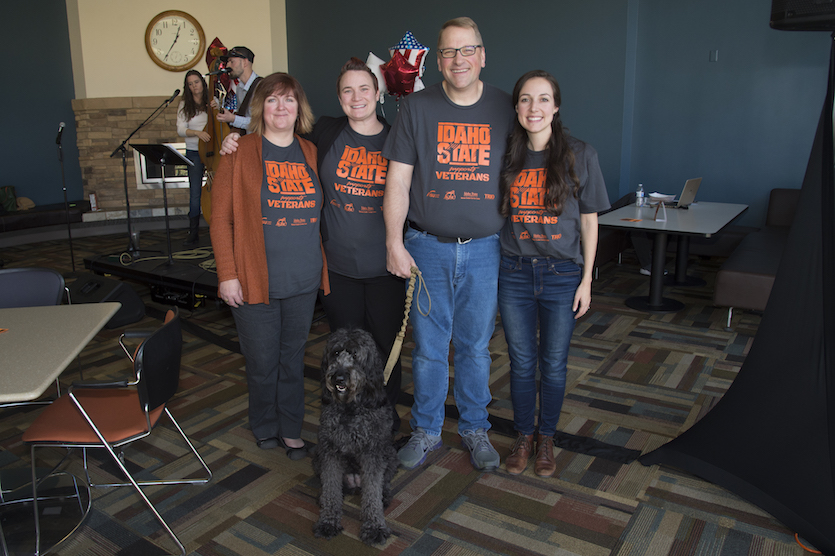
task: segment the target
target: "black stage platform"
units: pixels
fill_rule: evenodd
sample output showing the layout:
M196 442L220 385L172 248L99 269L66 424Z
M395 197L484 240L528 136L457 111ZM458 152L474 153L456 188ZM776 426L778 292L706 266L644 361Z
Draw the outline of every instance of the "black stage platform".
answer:
M207 299L216 300L218 285L213 252L208 234L204 235L197 246L186 248L181 246L181 239L172 246L172 264L169 264L166 242L143 246L133 258L126 252L94 256L84 259L85 267L94 273L102 275L106 274L139 282L150 286L153 301L172 303L184 308L194 308Z

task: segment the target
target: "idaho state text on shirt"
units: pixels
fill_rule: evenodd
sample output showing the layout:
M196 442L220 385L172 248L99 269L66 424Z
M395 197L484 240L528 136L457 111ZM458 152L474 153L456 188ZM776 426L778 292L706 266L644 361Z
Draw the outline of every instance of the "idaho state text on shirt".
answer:
M316 197L310 197L316 194L314 183L304 163L291 162L278 162L267 160L265 166L268 188L275 196L267 199L268 207L275 209L316 209ZM305 225L311 222L315 222L316 218L307 219L303 218L291 219L292 225ZM276 218L276 226L282 221L286 222L286 216Z
M383 196L388 164L388 160L382 156L380 152L368 152L365 147L355 147L346 146L337 165L336 174L341 181L334 183L335 190L348 195L364 197L374 197L378 198Z
M436 178L440 180L484 182L489 181L489 173L478 171L489 167L491 158L491 130L488 124L471 124L444 122L439 122L437 130L437 163L448 166L446 170L436 170Z
M525 223L554 224L558 223L558 217L547 213L544 208L545 186L545 169L526 169L521 171L511 187L510 194L510 203L513 210L511 217L512 222Z

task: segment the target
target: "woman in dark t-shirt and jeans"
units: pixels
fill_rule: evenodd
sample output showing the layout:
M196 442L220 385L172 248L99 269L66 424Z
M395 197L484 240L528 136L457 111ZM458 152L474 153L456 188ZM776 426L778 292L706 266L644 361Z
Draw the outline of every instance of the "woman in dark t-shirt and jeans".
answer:
M534 450L535 412L539 396L539 412L534 473L540 476L552 476L556 468L553 452L553 441L564 395L569 347L575 321L587 312L590 304L592 272L597 244L597 213L610 207L595 149L570 136L562 125L559 113L561 98L557 81L547 72L536 70L523 75L515 86L512 97L518 118L511 133L501 181L502 213L508 218L500 236L501 252L498 299L511 365L510 375L514 422L518 437L505 464L510 474L523 473ZM539 393L536 378L537 365L540 373Z

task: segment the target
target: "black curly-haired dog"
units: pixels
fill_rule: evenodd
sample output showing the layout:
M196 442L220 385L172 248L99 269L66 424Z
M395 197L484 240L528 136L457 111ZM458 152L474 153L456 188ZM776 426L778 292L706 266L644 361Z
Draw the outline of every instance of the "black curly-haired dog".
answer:
M384 388L383 365L374 340L368 332L357 329L340 329L330 335L322 361L322 406L317 446L313 459L314 469L321 481L320 510L319 521L313 526L316 537L331 538L343 530L341 523L343 492L354 493L357 489L361 489L361 539L368 544L383 544L392 532L386 524L383 511L391 501L390 482L398 467L398 458L391 439L392 413Z

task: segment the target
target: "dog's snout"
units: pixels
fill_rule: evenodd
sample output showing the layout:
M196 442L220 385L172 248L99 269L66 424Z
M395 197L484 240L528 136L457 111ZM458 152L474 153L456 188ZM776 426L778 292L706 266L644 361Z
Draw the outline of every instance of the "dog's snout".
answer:
M350 380L349 374L345 371L339 370L333 374L331 378L331 382L333 386L337 392L342 393L346 392L349 386Z

